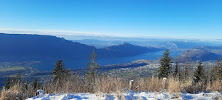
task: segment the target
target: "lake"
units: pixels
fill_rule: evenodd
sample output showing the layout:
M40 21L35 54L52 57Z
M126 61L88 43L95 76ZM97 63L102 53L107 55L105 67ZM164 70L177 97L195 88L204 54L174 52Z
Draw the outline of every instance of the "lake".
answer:
M142 59L155 60L159 59L163 54L164 51L158 51L160 52L145 53L140 55L128 57L121 57L105 58L98 58L97 61L100 65L118 64L129 63L133 61ZM87 63L88 63L91 61L87 58L83 59L76 60L68 59L62 59L66 67L66 68L75 69L81 68L85 68L87 67ZM33 67L39 70L45 71L52 70L53 70L54 66L56 63L56 61L48 61L44 62L41 62L43 63L33 66ZM169 51L171 52L170 55L172 57L177 57L181 51Z

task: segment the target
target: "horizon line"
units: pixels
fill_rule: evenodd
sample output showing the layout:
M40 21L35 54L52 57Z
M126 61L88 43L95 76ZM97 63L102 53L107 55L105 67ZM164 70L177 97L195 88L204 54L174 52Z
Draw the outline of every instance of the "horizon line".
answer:
M104 38L116 38L135 39L166 39L171 40L169 39L176 40L198 40L203 41L201 40L208 41L222 41L222 39L206 39L196 38L190 37L190 38L167 36L147 35L138 35L138 33L136 37L136 35L126 35L109 33L105 33L87 32L82 32L66 30L39 30L21 29L0 29L0 33L13 34L25 34L42 35L49 35L64 38L68 40L73 40L70 38L74 38L73 39L77 37L79 38L81 37L86 39L90 39L89 37L93 38L97 37Z

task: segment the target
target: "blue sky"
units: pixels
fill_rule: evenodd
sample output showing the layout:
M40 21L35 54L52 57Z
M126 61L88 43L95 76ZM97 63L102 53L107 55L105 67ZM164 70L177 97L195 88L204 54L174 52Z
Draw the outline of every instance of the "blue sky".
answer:
M222 0L0 0L0 32L7 32L7 31L16 33L17 31L21 31L27 33L32 33L29 31L39 31L35 33L45 34L66 35L74 34L83 35L108 36L133 37L142 37L181 38L212 39L222 39Z

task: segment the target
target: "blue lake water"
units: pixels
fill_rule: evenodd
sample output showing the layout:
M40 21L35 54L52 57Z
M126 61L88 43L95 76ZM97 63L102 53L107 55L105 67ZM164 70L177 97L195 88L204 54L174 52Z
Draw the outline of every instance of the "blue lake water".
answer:
M159 59L163 54L164 51L161 51L157 52L147 53L135 56L129 57L122 57L106 58L101 58L99 59L98 57L97 62L101 65L118 64L127 63L129 63L133 61L142 59L155 60ZM91 62L89 61L87 57L86 59L73 60L71 59L62 59L66 67L67 69L67 67L71 69L85 68L87 67L87 63ZM45 64L40 66L42 67L40 67L39 67L35 69L44 70L53 70L54 66L56 62L57 61L48 61L43 63ZM171 52L170 55L172 57L176 57L180 55L178 54L182 52L181 51L169 51ZM43 67L41 66L45 66Z
M155 60L159 59L162 55L163 55L164 51L161 51L157 52L147 53L131 57L124 57L114 58L98 59L98 62L102 65L113 64L128 63L133 61L142 59ZM180 55L178 54L182 52L180 51L171 51L170 56L172 57L176 57Z

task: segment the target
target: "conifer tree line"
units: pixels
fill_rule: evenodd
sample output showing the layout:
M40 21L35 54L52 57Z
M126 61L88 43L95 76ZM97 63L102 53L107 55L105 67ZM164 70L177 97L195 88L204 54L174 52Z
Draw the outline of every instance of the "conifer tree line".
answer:
M189 68L190 65L188 61L186 61L185 65L182 70L182 73L180 67L180 66L178 62L176 62L174 71L172 68L172 64L169 50L165 50L165 51L161 59L160 60L160 67L158 69L158 77L161 78L167 78L171 76L173 76L175 78L187 80L188 78L192 78L193 79L193 83L200 83L206 84L206 81L210 81L215 80L217 79L222 80L222 63L220 58L218 59L217 64L217 65L213 67L213 68L209 70L209 73L206 72L203 66L202 61L199 61L198 65L195 68L195 69L192 74L194 75L190 77L191 71Z
M93 91L93 85L95 85L95 79L97 76L96 72L99 67L99 65L96 60L97 55L96 54L94 50L94 48L89 58L90 62L86 65L89 66L85 69L87 69L87 71L84 77L85 85L86 83L88 87L87 88L88 91ZM62 60L58 60L56 64L54 69L53 70L53 83L57 85L55 86L58 86L58 88L64 86L64 81L70 81L71 77L73 74L70 69L65 69L64 64ZM74 77L78 77L79 76L77 72Z
M12 78L8 76L5 82L4 88L5 87L7 89L8 89L12 86L16 84L21 84L22 83L21 76L21 72L19 71L16 76Z
M4 89L9 89L13 86L16 85L21 86L25 86L23 87L28 88L28 84L29 85L35 89L39 88L38 87L38 80L36 77L32 83L31 83L28 81L26 81L22 80L22 75L20 71L19 71L15 77L9 77L9 75L5 81Z

